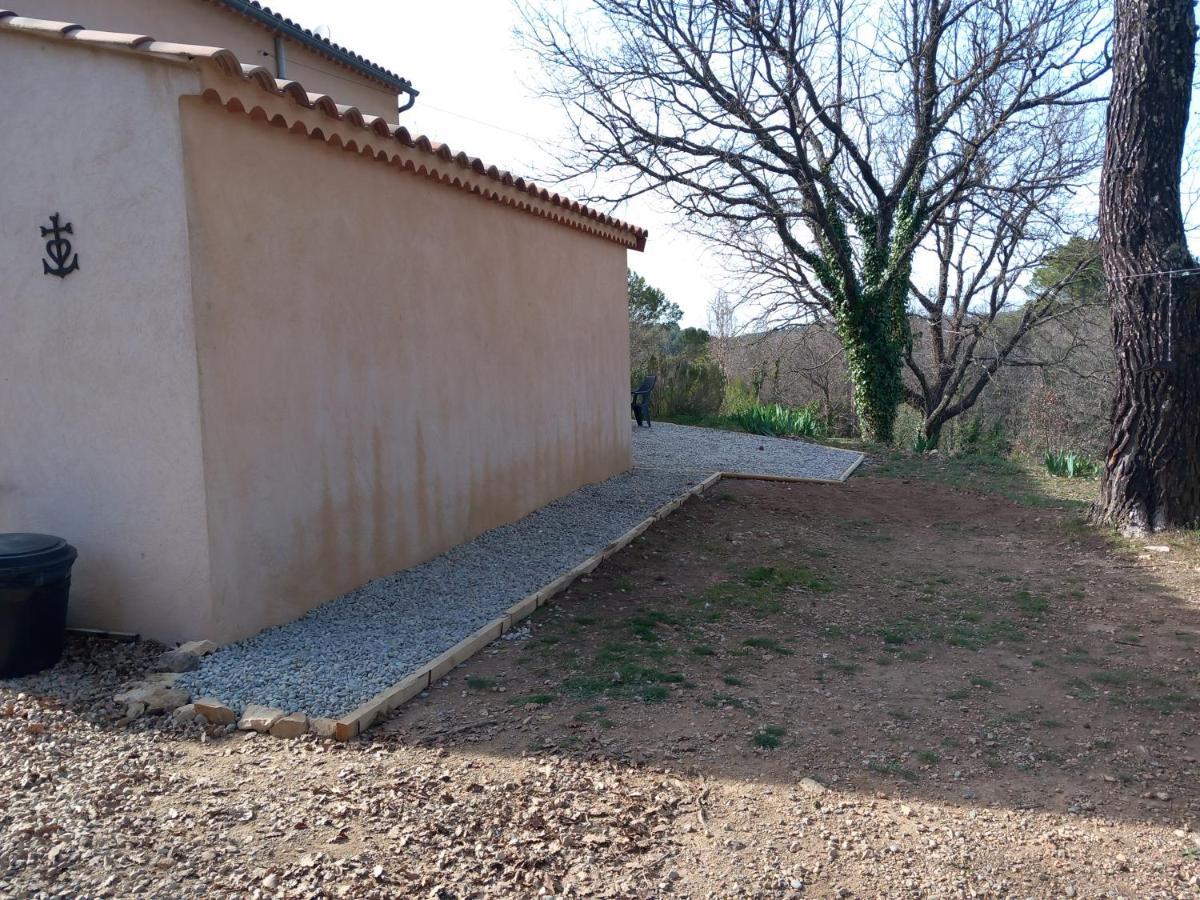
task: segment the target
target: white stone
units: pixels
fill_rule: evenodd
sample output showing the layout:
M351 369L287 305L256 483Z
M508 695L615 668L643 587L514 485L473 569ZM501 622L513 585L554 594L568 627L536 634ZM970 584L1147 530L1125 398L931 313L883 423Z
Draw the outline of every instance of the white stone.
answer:
M307 716L302 711L280 717L269 729L270 735L280 738L295 738L307 733L309 724Z
M198 700L193 704L195 713L201 716L210 723L228 725L234 723L237 718L234 712L222 702L213 698L203 698Z
M267 733L275 723L285 715L284 711L255 704L248 704L237 723L239 730Z
M206 640L187 641L176 648L180 651L191 653L199 657L207 656L218 649L218 645L212 641Z

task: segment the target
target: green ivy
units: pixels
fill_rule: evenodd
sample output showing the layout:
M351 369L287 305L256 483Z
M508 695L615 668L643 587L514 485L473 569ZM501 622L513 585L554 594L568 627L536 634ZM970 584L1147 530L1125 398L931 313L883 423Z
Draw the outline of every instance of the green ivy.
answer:
M831 299L836 327L846 356L855 401L865 436L887 444L893 440L896 414L903 397L903 361L912 339L906 305L913 255L908 246L920 225L917 200L921 172L917 174L902 196L890 234L880 241L877 217L869 214L856 214L854 224L862 251L855 255L844 222L832 201L825 204L832 219L821 257L813 262L814 274ZM841 259L852 260L859 271L844 272Z

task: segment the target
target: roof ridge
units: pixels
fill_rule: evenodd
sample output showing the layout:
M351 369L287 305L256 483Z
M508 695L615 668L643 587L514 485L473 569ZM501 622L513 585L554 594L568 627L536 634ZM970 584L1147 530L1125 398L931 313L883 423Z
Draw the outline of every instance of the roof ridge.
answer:
M320 55L370 77L400 92L406 93L415 98L419 94L410 81L357 53L320 35L255 0L207 0L229 12L241 15L270 29L281 29L298 41Z
M273 72L261 66L242 64L231 50L217 47L158 41L149 36L90 30L76 24L18 16L14 11L0 8L0 31L13 31L34 34L63 41L126 51L147 58L205 62L213 64L220 72L272 95L289 99L293 104L382 137L464 168L506 187L631 236L637 249L644 249L647 231L520 177L461 151L456 152L446 144L437 142L422 134L415 135L402 125L392 125L381 117L364 113L355 106L339 105L330 95L309 93L298 80L276 79ZM227 107L251 113L237 97L221 98L218 91L209 87L201 96L215 95Z

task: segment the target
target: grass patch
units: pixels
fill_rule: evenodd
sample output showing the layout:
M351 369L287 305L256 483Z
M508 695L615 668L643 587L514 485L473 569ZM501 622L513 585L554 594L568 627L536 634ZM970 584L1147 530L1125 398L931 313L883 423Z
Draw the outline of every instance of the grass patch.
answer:
M1070 694L1078 699L1088 701L1098 698L1098 691L1087 681L1081 678L1070 678L1065 683L1065 688Z
M752 698L743 698L733 695L722 693L714 693L712 697L701 701L702 704L710 708L728 707L746 711L755 711L759 705L757 701Z
M711 645L703 644L698 645L694 645L689 648L689 653L694 656L701 657L710 657L716 655L716 651Z
M724 675L722 681L729 686L741 686L746 683L740 678L733 675Z
M550 703L555 699L555 695L544 693L535 693L532 694L514 697L508 699L508 703L515 706L536 705L546 705Z
M742 645L752 648L770 651L780 655L792 655L793 651L786 647L776 640L768 637L759 636L745 639Z
M969 682L972 686L988 690L995 690L995 684L992 680L980 675L973 675L969 677Z
M471 675L466 678L466 683L468 687L474 690L489 690L496 685L494 679L475 675Z
M907 781L914 782L918 781L918 776L916 772L905 767L900 760L894 758L883 762L873 761L868 764L869 769L879 774L902 778Z
M929 765L937 765L940 761L940 755L932 750L925 750L917 752L917 758L922 764Z
M823 661L825 665L834 670L845 674L852 675L859 673L862 668L859 664L852 662L844 662L832 657L831 659Z
M1050 607L1047 599L1033 594L1026 590L1020 590L1014 595L1020 615L1029 618L1042 618Z
M654 684L643 687L640 692L640 697L644 702L651 703L661 702L667 698L669 694L668 688L660 684Z
M800 587L818 593L829 593L834 588L827 580L803 567L756 567L748 570L743 577L744 583L752 587L769 587L779 590L785 590L792 587Z
M1179 692L1171 692L1163 695L1141 699L1137 702L1142 707L1167 716L1179 711L1193 708L1196 704L1196 698L1187 694Z
M1112 669L1094 672L1089 676L1090 680L1098 684L1109 686L1123 687L1136 683L1140 678L1134 671L1123 669Z
M656 642L660 640L660 636L657 630L658 626L663 625L675 626L681 624L679 619L663 610L641 610L627 621L628 627L635 637L646 642Z
M786 730L782 726L768 725L757 730L752 737L751 740L754 746L764 749L773 749L779 746L781 738L786 734Z

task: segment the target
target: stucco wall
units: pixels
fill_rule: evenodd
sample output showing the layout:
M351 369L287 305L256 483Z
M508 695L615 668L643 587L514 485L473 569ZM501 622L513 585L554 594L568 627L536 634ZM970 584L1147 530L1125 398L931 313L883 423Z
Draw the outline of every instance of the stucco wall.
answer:
M232 50L243 64L259 65L275 71L273 34L263 26L205 0L37 0L14 0L13 6L21 15L75 23L94 29L150 35L159 40L215 46ZM310 51L302 45L289 40L286 48L287 78L301 82L309 92L329 94L342 104L358 106L363 112L383 117L391 123L397 120L397 94L388 88ZM310 28L322 23L303 23Z
M189 97L182 102L201 387L205 467L218 637L224 640L291 617L369 579L416 563L585 484L619 473L630 465L625 248L377 163Z
M63 535L79 548L69 619L76 625L142 632L166 639L207 634L210 596L186 221L177 96L198 89L198 73L182 67L154 65L113 53L13 35L0 53L0 167L3 189L0 213L0 531L43 531ZM55 211L72 223L81 268L63 280L42 273L44 241L38 230Z

